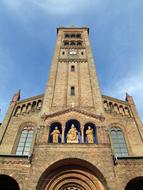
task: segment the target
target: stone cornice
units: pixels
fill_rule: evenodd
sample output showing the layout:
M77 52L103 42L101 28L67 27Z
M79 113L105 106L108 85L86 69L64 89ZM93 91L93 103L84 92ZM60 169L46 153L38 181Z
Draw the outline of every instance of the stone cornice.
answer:
M17 102L17 105L23 103L30 101L36 100L37 99L44 98L44 94L40 94L40 95L35 96L21 100Z
M11 165L16 164L25 165L30 164L31 160L31 156L22 155L8 154L0 154L0 164L10 164Z
M4 161L0 161L0 164L13 165L13 164L20 165L18 164L22 165L26 165L30 163L26 160L8 160L10 161L6 160L2 160Z
M126 105L129 105L127 101L122 100L112 97L104 95L102 95L102 98L106 100L115 102Z
M143 163L143 156L134 156L120 157L113 156L113 159L114 165L120 164L118 165L128 165L126 164L131 165L142 165Z
M59 59L59 62L87 62L87 59L73 58L69 58L65 59Z

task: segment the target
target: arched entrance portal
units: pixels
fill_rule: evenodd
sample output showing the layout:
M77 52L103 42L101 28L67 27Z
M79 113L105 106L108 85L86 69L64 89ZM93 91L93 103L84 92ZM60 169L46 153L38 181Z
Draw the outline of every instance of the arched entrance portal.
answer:
M125 190L143 190L143 176L141 177L137 177L128 182L127 186L126 186Z
M103 176L99 170L91 164L86 161L78 159L65 159L57 162L51 165L41 176L37 185L37 186L36 190L108 190L107 184Z
M15 179L7 175L0 175L0 189L3 190L20 190L19 186Z

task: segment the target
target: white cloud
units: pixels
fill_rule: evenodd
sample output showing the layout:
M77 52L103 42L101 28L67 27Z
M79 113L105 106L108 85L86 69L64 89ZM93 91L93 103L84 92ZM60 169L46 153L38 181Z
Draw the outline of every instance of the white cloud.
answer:
M101 1L97 0L76 0L2 0L2 3L7 7L14 11L21 13L21 11L25 11L26 9L30 11L33 6L34 6L39 9L43 9L41 10L44 11L48 14L59 15L72 14L84 11L85 9L93 7L93 5L96 5ZM26 14L25 16L27 16Z
M120 80L119 81L115 86L116 91L115 93L119 96L121 94L125 93L127 91L129 94L134 95L141 93L142 94L141 92L143 92L143 82L142 84L143 79L143 75L139 72L137 73L134 74L134 75L127 77L124 78Z
M63 14L72 13L72 12L74 13L79 10L77 9L80 8L79 11L81 11L88 6L89 2L88 0L77 0L79 1L71 0L44 0L40 1L42 0L37 0L32 2L34 3L41 8L46 11L48 12L46 13L55 14Z
M123 99L123 95L125 98L125 94L126 92L133 97L134 100L137 107L137 109L143 121L143 65L139 66L141 67L137 67L138 69L139 70L130 71L130 74L126 76L124 76L115 83L112 87L112 90L111 88L106 90L107 95L111 95L113 97L120 98L118 99Z

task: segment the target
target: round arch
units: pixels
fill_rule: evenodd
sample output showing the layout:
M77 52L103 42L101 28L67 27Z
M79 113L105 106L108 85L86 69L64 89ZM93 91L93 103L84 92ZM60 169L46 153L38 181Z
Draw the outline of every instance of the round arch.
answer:
M48 138L48 142L51 143L53 142L52 137L51 133L52 135L52 133L55 129L56 127L60 133L57 141L59 141L56 143L61 143L62 141L62 126L60 122L53 122L50 126L49 137Z
M74 125L74 126L78 132L78 143L81 143L82 141L81 135L80 122L78 120L74 119L70 119L66 122L64 134L65 143L67 143L67 136L68 132L71 128L72 125Z
M143 190L143 176L139 176L139 177L134 178L130 180L127 184L125 188L125 190Z
M36 128L37 124L37 123L30 121L25 121L27 122L22 122L19 126L19 131L22 131L24 127L30 127L34 129Z
M87 161L75 158L69 158L61 160L60 160L54 163L47 168L43 173L39 179L36 189L37 190L68 190L72 189L81 190L109 190L107 183L102 173L95 166L88 162Z
M16 180L13 178L7 175L1 174L0 175L0 189L9 190L20 190L20 188Z
M85 124L84 127L84 142L87 143L88 143L86 132L88 129L89 126L93 131L93 140L96 145L98 142L97 138L96 127L94 123L89 122Z

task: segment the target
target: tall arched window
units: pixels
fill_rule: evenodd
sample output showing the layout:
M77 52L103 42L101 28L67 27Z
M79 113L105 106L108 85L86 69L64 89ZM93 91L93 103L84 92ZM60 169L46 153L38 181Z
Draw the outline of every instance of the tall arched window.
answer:
M127 147L123 133L121 128L112 128L111 131L112 140L114 149L114 152L115 156L121 156L125 157L123 156L128 156L128 152Z
M74 72L75 70L75 66L73 64L71 67L71 72Z
M16 152L17 155L29 155L30 151L31 143L32 145L33 134L33 130L34 129L30 128L27 127L23 129L21 133L19 141Z
M75 96L75 87L73 86L71 86L70 93L71 96Z

